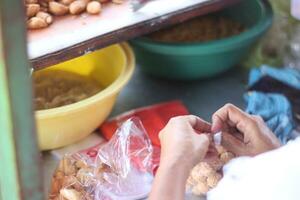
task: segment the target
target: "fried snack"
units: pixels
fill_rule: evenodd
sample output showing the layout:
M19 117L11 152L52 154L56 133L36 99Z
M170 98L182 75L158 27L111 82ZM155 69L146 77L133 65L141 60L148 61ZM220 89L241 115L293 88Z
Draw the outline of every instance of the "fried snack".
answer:
M200 196L204 196L211 189L212 189L217 186L222 177L221 171L224 165L229 162L229 161L235 157L233 153L226 151L226 149L221 146L216 146L217 151L219 155L219 158L209 162L209 163L205 162L201 162L193 168L187 181L186 186L187 190L191 191L194 195Z
M244 31L245 28L239 23L227 17L214 14L198 17L166 29L161 30L157 32L150 34L149 37L155 41L172 43L173 42L179 42L183 43L190 42L204 42L226 38L231 36L236 35Z
M226 164L235 157L233 153L229 152L225 152L221 154L220 155L220 160L224 163L222 164Z
M95 15L100 13L101 11L101 6L100 2L96 1L92 1L88 3L87 8L87 12L90 14Z
M98 82L90 77L81 75L74 73L58 70L53 70L49 71L42 71L34 73L33 74L34 87L35 95L34 101L36 110L41 110L54 108L63 106L78 102L90 97L100 92L103 88Z
M109 173L110 168L104 164L100 164L97 168L90 166L82 160L78 160L70 156L66 156L60 161L59 165L54 174L52 180L51 188L48 200L93 200L92 192L96 182L98 183L105 180L100 178L102 177L104 170ZM97 178L97 180L94 179Z
M79 15L85 12L91 15L96 15L101 13L102 8L102 4L110 2L114 4L123 4L124 0L24 0L26 10L27 24L27 28L32 30L35 29L40 29L45 28L52 24L54 20L53 16L62 16L71 14L74 15Z

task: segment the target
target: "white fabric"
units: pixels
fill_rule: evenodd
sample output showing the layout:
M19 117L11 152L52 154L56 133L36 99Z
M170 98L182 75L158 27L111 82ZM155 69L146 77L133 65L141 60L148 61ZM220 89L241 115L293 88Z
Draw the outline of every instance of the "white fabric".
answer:
M262 154L252 158L248 157L243 157L234 159L224 167L224 177L220 182L217 187L209 192L207 196L207 200L300 200L300 138L297 139L276 150Z

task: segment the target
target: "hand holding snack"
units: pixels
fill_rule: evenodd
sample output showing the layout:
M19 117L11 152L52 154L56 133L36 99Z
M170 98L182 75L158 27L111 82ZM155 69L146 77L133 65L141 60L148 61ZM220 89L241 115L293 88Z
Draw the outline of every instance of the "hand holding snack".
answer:
M161 199L162 196L165 199L180 200L184 199L186 181L193 166L203 159L207 152L209 147L209 137L202 133L208 133L211 128L208 123L195 116L190 115L188 116L184 116L172 118L164 129L160 132L161 154L160 166L157 172L151 193L149 199L152 200Z
M160 133L159 135L161 143L161 166L168 165L172 165L178 163L182 165L186 165L188 171L201 160L204 158L208 150L209 144L209 137L203 133L208 133L211 127L208 123L195 116L190 115L188 116L184 116L172 118L164 129Z
M212 130L214 133L222 131L222 145L228 150L236 155L244 155L253 156L280 147L280 142L267 126L265 124L261 117L257 116L250 115L242 111L238 108L231 104L227 104L216 112L215 113L212 118Z

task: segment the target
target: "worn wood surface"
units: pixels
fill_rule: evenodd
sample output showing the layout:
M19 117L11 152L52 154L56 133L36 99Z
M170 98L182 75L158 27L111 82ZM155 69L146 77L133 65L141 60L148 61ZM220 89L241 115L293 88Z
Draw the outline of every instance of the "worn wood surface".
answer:
M109 45L131 39L157 30L174 24L182 22L194 17L206 14L211 12L218 11L242 0L211 0L202 3L161 16L150 19L146 21L128 26L103 35L100 35L79 43L59 50L36 58L31 59L32 64L35 69L40 69L74 58L84 54L88 51L93 51L104 47Z
M0 3L0 96L0 174L1 199L5 200L40 200L44 199L42 187L42 178L40 164L40 156L37 146L32 101L31 80L29 72L29 65L26 50L26 45L24 20L23 0L1 0Z

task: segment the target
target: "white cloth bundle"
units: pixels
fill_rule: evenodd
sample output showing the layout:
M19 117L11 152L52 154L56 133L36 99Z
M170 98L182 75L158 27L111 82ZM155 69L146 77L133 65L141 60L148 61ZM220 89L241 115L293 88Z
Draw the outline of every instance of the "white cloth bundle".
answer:
M207 200L286 200L300 200L300 156L300 138L297 139L276 150L265 153L252 158L248 157L242 157L234 159L225 166L223 170L224 172L224 178L219 183L217 187L209 192L207 196Z

